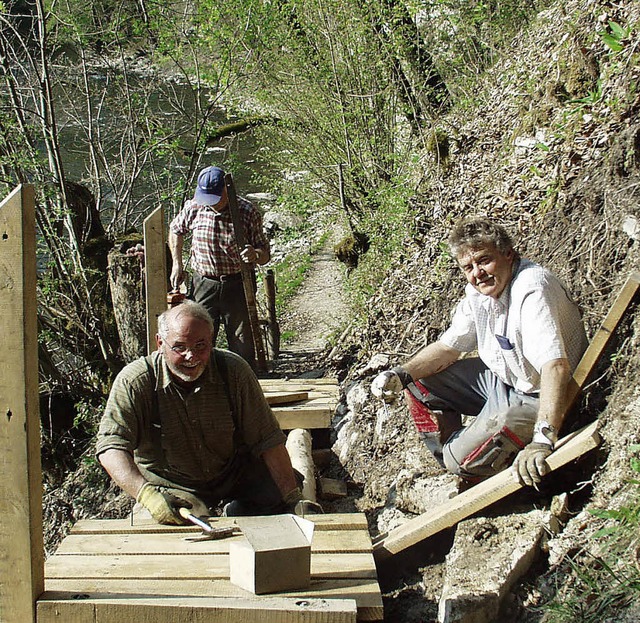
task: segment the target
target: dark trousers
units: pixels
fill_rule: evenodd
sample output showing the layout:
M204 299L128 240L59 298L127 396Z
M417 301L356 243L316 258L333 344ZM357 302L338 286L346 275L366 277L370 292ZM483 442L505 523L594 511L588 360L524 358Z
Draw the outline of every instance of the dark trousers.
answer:
M221 323L224 327L229 350L239 355L256 370L255 354L253 340L242 279L240 274L221 281L211 279L194 272L193 276L192 297L194 301L203 305L209 312L214 322L214 341L217 336Z
M203 491L203 499L210 507L216 505L221 501L227 501L234 500L244 508L247 515L275 514L285 512L282 495L263 460L255 457L251 453L239 451L221 476L217 479L218 483L207 491Z
M166 484L160 488L164 491L189 503L196 516L207 516L221 503L233 501L236 515L269 515L289 512L283 501L282 495L263 460L256 457L246 450L239 450L215 480L207 483L191 483L187 486ZM298 486L302 487L305 478L294 469L294 473Z

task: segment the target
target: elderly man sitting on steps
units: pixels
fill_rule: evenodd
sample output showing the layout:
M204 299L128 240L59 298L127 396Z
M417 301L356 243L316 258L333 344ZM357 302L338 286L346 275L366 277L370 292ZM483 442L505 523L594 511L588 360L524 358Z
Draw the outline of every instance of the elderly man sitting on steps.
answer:
M461 477L461 490L502 470L514 461L513 474L522 484L536 485L547 471L546 457L551 453L562 425L567 384L587 345L581 315L565 286L548 270L518 255L504 227L484 218L459 221L450 234L449 247L468 283L463 297L456 307L450 326L437 341L426 346L408 361L377 376L372 383L373 395L391 402L404 388L415 425L421 437L440 464ZM475 416L471 424L463 427L461 415ZM460 359L461 354L477 350L478 356Z

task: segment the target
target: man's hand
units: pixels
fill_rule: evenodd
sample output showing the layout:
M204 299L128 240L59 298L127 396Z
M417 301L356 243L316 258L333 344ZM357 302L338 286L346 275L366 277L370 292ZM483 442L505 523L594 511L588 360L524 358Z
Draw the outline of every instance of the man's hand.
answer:
M310 500L304 499L301 489L299 487L289 492L284 498L284 502L289 512L302 517L312 514L323 514L324 512L321 505L316 502Z
M182 265L174 262L171 273L170 278L170 282L172 287L177 290L184 280L184 271Z
M189 523L179 513L179 507L191 508L191 503L160 491L157 487L148 482L141 487L135 500L149 510L153 518L160 524L183 525Z
M531 486L535 487L550 470L549 466L546 460L553 450L552 446L548 443L532 442L520 451L515 460L511 469L514 480L522 485Z
M258 250L254 248L254 247L250 245L246 245L240 254L242 261L249 264L253 264L258 262L259 257Z
M372 382L371 389L373 395L387 403L391 403L395 401L397 397L402 391L412 380L409 374L401 367L397 367L380 373Z

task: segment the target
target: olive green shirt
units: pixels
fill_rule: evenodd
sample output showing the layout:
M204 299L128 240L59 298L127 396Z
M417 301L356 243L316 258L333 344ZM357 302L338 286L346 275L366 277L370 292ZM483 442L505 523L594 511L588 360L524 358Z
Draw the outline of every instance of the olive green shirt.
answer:
M133 455L137 465L144 477L155 484L176 485L197 490L217 477L234 453L234 423L220 372L217 368L213 352L209 363L196 385L188 391L173 382L164 358L158 351L130 363L116 377L98 430L96 456L109 449L123 450ZM278 424L250 367L242 358L228 351L217 351L225 360L230 394L234 404L239 430L238 439L256 456L260 456L265 450L283 443L286 439ZM162 478L162 463L151 435L153 398L156 391L162 434L162 445L168 469ZM146 360L155 371L156 380L154 388Z

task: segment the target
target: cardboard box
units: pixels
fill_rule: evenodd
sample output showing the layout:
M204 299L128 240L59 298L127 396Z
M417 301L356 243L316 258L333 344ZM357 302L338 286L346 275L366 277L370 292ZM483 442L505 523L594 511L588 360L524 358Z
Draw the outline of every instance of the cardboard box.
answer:
M310 584L311 545L314 526L313 522L294 515L274 515L276 516L236 518L236 522L242 531L245 539L230 543L230 581L240 587L255 594L263 594L304 588L308 588Z

